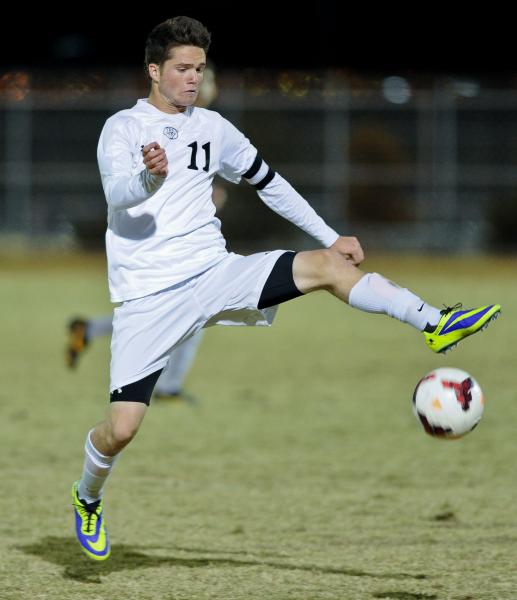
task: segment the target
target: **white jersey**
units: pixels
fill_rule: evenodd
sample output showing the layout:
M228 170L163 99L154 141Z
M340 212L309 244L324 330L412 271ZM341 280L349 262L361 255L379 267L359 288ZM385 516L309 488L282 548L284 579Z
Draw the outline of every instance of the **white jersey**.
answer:
M98 143L98 163L108 206L108 226L106 237L109 282L111 301L116 302L142 297L167 288L204 272L227 256L226 245L212 199L212 184L215 173L236 184L244 177L256 187L261 198L268 206L304 230L327 247L336 241L338 234L326 225L308 204L284 179L270 169L259 157L257 151L247 138L217 112L191 106L183 113L171 114L161 111L144 100L139 100L134 107L117 113L107 120ZM167 151L168 173L166 178L150 175L143 165L141 147L155 141Z

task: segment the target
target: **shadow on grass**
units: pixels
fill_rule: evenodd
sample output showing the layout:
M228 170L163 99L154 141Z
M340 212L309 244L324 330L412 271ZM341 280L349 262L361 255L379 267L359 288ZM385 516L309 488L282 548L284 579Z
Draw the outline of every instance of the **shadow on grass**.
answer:
M17 546L16 548L27 554L33 555L64 568L63 578L89 583L101 583L101 577L117 571L132 570L163 566L175 566L191 568L213 567L220 565L224 567L263 567L286 570L311 572L317 574L331 574L358 577L366 577L386 579L425 579L426 575L403 573L377 573L353 569L325 567L314 565L292 564L267 560L248 560L232 558L158 556L141 552L138 546L129 546L121 544L113 544L110 558L103 562L96 562L83 555L74 538L48 536L35 543ZM198 549L191 549L197 553L212 554L224 551L214 551Z

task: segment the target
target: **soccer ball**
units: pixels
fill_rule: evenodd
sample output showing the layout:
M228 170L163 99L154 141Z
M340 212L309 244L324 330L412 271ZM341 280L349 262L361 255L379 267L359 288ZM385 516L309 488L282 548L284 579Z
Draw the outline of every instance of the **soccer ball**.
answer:
M456 439L463 436L476 427L481 418L484 407L484 399L482 391L478 383L465 371L454 368L439 368L430 372L420 380L415 389L413 396L413 411L416 417L421 423L426 433L434 437L446 439Z

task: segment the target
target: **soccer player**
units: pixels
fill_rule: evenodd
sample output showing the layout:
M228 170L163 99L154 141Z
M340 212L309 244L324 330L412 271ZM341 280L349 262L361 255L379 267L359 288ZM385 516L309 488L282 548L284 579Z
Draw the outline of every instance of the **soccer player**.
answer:
M187 339L172 350L168 361L156 383L154 390L154 399L181 399L191 402L195 401L194 397L183 390L183 384L186 376L192 365L204 334L202 330ZM95 338L107 336L112 334L112 315L105 315L93 318L74 317L68 324L68 339L65 351L66 362L69 368L74 369L84 351ZM203 76L196 99L195 106L205 108L209 107L217 97L218 89L213 65L207 65L203 71ZM219 183L214 183L212 198L217 214L223 209L227 201L227 192L224 186Z
M443 352L488 324L501 310L497 304L466 310L456 306L441 311L377 273L365 273L358 269L364 254L357 238L340 235L331 229L287 182L268 166L248 139L217 112L194 107L206 62L211 35L199 21L186 17L175 17L156 26L147 37L145 58L150 84L149 96L108 119L99 138L98 163L108 206L107 255L111 300L122 304L114 312L110 379L110 410L106 419L87 433L83 473L72 489L77 536L82 549L95 561L108 558L110 547L104 519L102 489L119 453L134 438L145 415L154 385L173 348L202 328L216 324L257 326L272 324L278 304L322 288L358 310L387 314L421 331L427 344L434 352ZM216 173L237 184L242 178L255 187L262 202L322 243L323 249L299 252L277 250L244 256L228 253L211 198L212 179Z
M168 361L156 383L153 395L155 399L170 400L184 400L188 402L195 402L195 398L183 389L183 384L187 374L191 367L204 334L203 329L185 340L171 351ZM66 346L66 358L69 368L75 368L81 355L94 338L112 335L112 315L106 315L89 319L78 317L71 320L68 326L69 334L68 342Z

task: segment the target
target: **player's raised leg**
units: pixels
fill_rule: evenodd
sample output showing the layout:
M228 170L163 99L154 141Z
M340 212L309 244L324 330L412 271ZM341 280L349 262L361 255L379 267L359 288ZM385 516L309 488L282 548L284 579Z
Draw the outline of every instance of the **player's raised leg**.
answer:
M333 249L299 252L293 261L293 275L295 284L302 293L321 289L325 289L354 308L368 312L385 314L411 325L423 333L427 344L435 352L442 353L452 348L461 340L485 328L491 320L497 317L500 311L500 306L496 304L462 311L460 305L440 310L428 304L408 289L401 287L377 273L364 273L355 266L353 257L348 257Z

